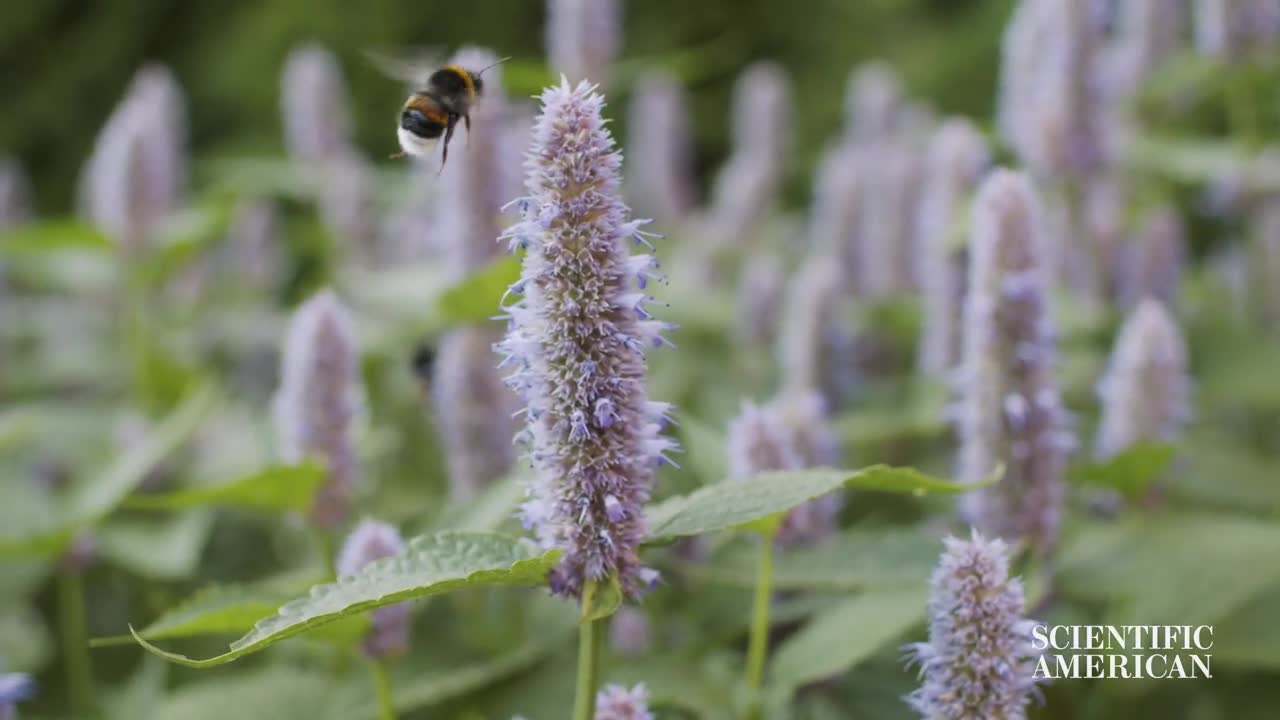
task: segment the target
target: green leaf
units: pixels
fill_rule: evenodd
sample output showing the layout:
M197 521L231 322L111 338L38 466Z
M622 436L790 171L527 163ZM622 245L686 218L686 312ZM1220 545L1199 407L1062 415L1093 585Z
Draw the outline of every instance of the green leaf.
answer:
M10 257L29 254L38 254L61 249L85 249L105 251L111 250L112 245L106 236L90 224L80 221L57 220L28 223L0 234L0 255Z
M353 703L350 683L339 682L329 673L283 665L272 665L254 672L219 675L185 684L169 692L144 718L130 720L163 720L173 718L188 720L224 720L229 716L241 720L335 720L352 717Z
M812 682L842 674L872 655L921 621L926 610L927 589L919 589L868 593L852 598L818 614L803 628L780 646L773 661L770 678L771 683L782 688L793 689Z
M503 256L443 292L437 302L437 308L445 325L469 324L485 322L499 313L501 300L508 290L509 286L519 279L521 268L520 260L514 256Z
M1058 587L1069 596L1107 602L1110 613L1106 624L1213 624L1221 621L1280 581L1280 526L1248 517L1201 514L1169 514L1137 517L1124 522L1085 524L1068 534L1058 558Z
M166 683L170 666L158 658L146 655L132 676L106 693L102 699L103 717L107 720L148 720L153 717L153 710L162 703L166 694Z
M207 161L212 187L233 196L242 197L248 196L279 197L308 201L313 199L317 179L308 173L307 168L283 158L237 157L221 157Z
M1133 136L1125 145L1125 160L1138 169L1179 181L1195 184L1209 184L1239 168L1251 166L1249 159L1241 150L1238 143L1226 138L1209 140L1191 137L1161 137L1142 132ZM1280 188L1274 177L1264 177L1255 172L1250 179L1250 187L1260 192Z
M273 587L211 586L202 590L164 614L138 633L150 641L224 634L243 634L260 621L274 614L279 607L306 590L307 585L290 590ZM368 627L367 616L353 615L308 634L308 639L324 641L340 645L347 645L364 636ZM90 647L105 647L133 643L132 634L91 639Z
M226 663L280 641L353 614L398 602L445 593L465 588L487 586L536 586L544 583L560 552L552 550L541 554L527 541L491 534L446 532L413 539L405 553L369 565L359 574L312 588L308 597L298 599L281 606L275 615L260 620L250 632L232 644L229 652L209 659L194 659L154 647L130 628L135 639L149 651L176 663L199 668L210 667Z
M196 511L170 517L160 518L131 518L108 521L94 533L98 552L115 564L147 578L171 581L191 577L195 572L213 524L213 515L207 511Z
M953 483L935 478L914 469L875 465L857 471L826 469L764 473L744 481L726 481L703 487L689 495L675 497L648 507L646 513L651 530L650 541L656 542L732 528L739 528L791 509L830 492L843 488L905 493L921 496L931 493L960 493L995 483L1003 472L1000 468L990 477L978 483Z
M34 437L38 422L31 414L19 411L7 411L0 415L0 451L8 452L15 448L25 444Z
M1072 468L1070 474L1072 481L1082 484L1111 488L1130 498L1137 498L1144 494L1153 483L1160 479L1177 453L1177 448L1171 444L1159 443L1142 443L1133 446L1104 461L1084 463Z
M272 613L292 597L290 593L249 588L238 586L213 586L198 592L136 633L150 640L193 637L212 634L241 633ZM91 647L104 647L132 642L132 635L122 635L105 638L97 638L91 641Z
M114 510L151 470L189 439L214 403L214 391L206 386L194 391L146 437L127 453L108 466L101 476L91 479L77 488L65 506L42 516L31 517L6 505L0 512L0 557L35 554L57 554L79 530L93 525Z
M1280 483L1276 482L1273 466L1274 461L1244 438L1232 435L1225 428L1188 434L1184 442L1185 471L1171 474L1170 500L1198 510L1224 508L1262 515L1272 514L1280 509Z
M1276 610L1280 605L1280 585L1276 585L1261 593L1252 601L1235 612L1227 619L1216 626L1214 632L1214 662L1242 668L1263 669L1273 672L1280 671L1280 623L1276 623Z
M870 588L905 587L920 585L927 581L940 551L938 539L917 528L855 528L844 532L832 541L821 546L779 554L773 570L773 585L776 590L793 591L845 592L866 590ZM682 565L681 572L700 581L745 589L755 586L758 549L738 545L709 561Z
M697 661L682 654L668 653L667 654L611 660L607 665L606 681L629 687L643 682L650 692L650 708L678 708L704 720L731 720L733 716L731 709L733 701L732 683L737 677L717 677L714 669L698 665Z
M321 465L314 463L274 466L226 483L186 488L172 492L156 494L135 494L125 500L124 506L131 509L154 510L177 510L202 506L223 506L248 509L304 511L309 508L315 493L324 482L325 470Z
M433 706L494 685L499 681L536 666L568 641L576 632L575 614L560 601L543 596L534 603L528 638L516 648L500 655L459 666L453 663L440 667L431 667L424 673L420 664L410 667L406 661L396 668L393 677L393 702L398 713L407 713ZM365 719L375 720L373 703L365 703Z
M615 613L622 604L623 596L619 581L616 576L611 576L606 583L588 582L584 588L580 618L580 622L584 624L609 617Z

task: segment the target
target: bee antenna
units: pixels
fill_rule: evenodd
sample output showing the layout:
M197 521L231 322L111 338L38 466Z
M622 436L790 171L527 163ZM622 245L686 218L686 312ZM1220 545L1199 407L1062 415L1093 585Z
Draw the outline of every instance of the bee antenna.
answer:
M513 59L513 56L508 56L500 59L482 69L475 73L477 76L482 75L485 71L505 62L509 60Z

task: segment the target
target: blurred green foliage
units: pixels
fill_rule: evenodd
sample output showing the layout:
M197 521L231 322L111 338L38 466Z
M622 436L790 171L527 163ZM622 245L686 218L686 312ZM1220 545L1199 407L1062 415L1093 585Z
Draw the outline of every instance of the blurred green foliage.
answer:
M188 94L193 150L201 158L222 152L283 151L278 110L279 70L291 46L313 40L332 48L342 59L354 99L360 145L374 158L395 150L391 122L400 100L398 82L382 76L362 55L369 48L488 46L523 60L543 58L543 3L536 0L475 0L470 2L369 0L356 9L341 0L195 0L187 3L168 0L42 0L0 4L0 86L7 110L0 117L0 150L18 156L33 175L40 209L53 214L71 207L77 175L97 132L140 64L153 60L171 64ZM776 0L650 0L628 3L622 60L668 66L682 75L693 96L699 171L706 177L728 151L725 110L735 75L751 61L769 58L782 62L795 79L796 159L791 168L788 199L800 202L806 195L808 168L839 122L847 71L861 60L883 56L899 67L910 90L945 111L987 117L991 112L1000 29L1012 5L1012 0L813 0L794 7ZM613 114L620 116L627 88L612 91Z

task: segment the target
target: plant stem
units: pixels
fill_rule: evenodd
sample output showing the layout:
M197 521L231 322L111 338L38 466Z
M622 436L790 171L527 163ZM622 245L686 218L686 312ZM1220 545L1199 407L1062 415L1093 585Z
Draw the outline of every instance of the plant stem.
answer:
M389 675L383 662L371 659L370 663L378 704L378 714L379 720L395 720L396 716L395 712Z
M93 706L93 690L92 669L87 634L86 610L80 572L72 569L63 569L58 576L58 594L63 654L71 703L72 716L77 717L89 717Z
M747 716L749 720L755 720L760 717L761 707L761 692L768 647L768 639L770 627L770 605L772 594L773 555L774 551L772 534L761 537L761 547L757 572L752 622L749 637L747 671L747 683L752 696Z
M595 584L590 582L583 592L582 620L579 626L579 649L573 720L594 720L596 693L598 682L600 646L604 631L604 624L608 619L590 620L592 602L595 592Z

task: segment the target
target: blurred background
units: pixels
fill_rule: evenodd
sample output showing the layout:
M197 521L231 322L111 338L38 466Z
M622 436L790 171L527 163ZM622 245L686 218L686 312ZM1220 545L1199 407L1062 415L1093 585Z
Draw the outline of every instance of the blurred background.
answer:
M561 75L598 82L623 160L622 196L655 233L654 315L678 325L649 361L650 397L675 403L682 454L658 473L655 500L741 475L744 417L765 417L784 429L794 467L903 465L970 482L1005 460L1005 486L1047 482L1063 499L1029 507L1052 517L1049 558L1017 557L1033 608L1049 623L1215 625L1214 681L1055 682L1034 718L1271 720L1280 701L1280 381L1280 0L548 0L437 2L44 0L2 4L0 12L0 555L0 716L137 720L226 718L228 697L245 720L382 719L380 701L402 718L561 720L573 687L574 613L541 593L468 591L414 605L396 653L383 653L358 616L215 671L172 666L142 652L127 629L192 657L212 657L281 604L342 573L337 562L367 519L396 539L452 528L526 534L513 517L528 473L511 443L518 403L502 384L492 347L505 330L494 318L521 270L511 226L539 93ZM807 507L778 551L770 720L907 719L915 672L902 670L901 646L925 637L925 597L944 533L965 531L952 498L855 493ZM607 662L610 681L647 684L658 719L739 719L755 557L750 539L729 533L644 551L665 584L614 621ZM366 54L408 58L427 50L476 70L505 55L442 168L439 157L391 159L406 86ZM977 190L1000 165L1024 172L1035 198L1034 272L971 263ZM988 333L964 308L1008 300L1028 274L1041 278L1024 326ZM1032 399L1047 410L1048 441L1029 442L1015 410ZM988 426L1000 429L994 451L972 421L982 397L999 398Z
M30 168L38 207L52 213L71 208L76 175L100 127L141 63L162 61L176 73L190 102L190 139L197 159L236 153L282 153L278 73L290 49L303 42L317 42L333 51L341 62L351 96L357 144L378 159L395 150L392 130L402 97L400 84L365 59L365 51L436 47L444 54L462 45L478 45L516 58L515 66L530 65L510 88L512 95L533 95L545 78L542 2L408 3L376 0L354 13L342 2L133 2L90 4L73 1L8 4L0 13L0 57L6 70L3 87L9 110L0 121L0 147ZM1012 0L816 0L785 12L776 2L682 2L660 0L627 6L620 58L632 71L660 66L674 71L690 90L697 166L704 177L728 153L725 110L735 75L753 60L774 59L785 65L795 82L797 154L790 191L801 198L804 172L839 121L846 77L827 68L852 66L860 60L881 56L897 63L912 93L935 103L940 110L982 116L991 114L998 56L998 34L1012 7ZM624 83L609 100L620 110L630 86Z

